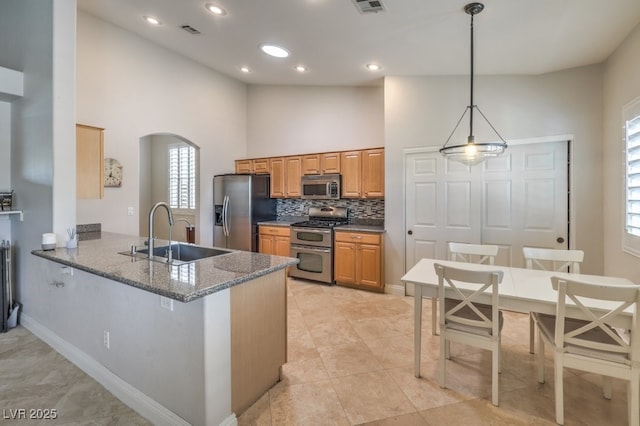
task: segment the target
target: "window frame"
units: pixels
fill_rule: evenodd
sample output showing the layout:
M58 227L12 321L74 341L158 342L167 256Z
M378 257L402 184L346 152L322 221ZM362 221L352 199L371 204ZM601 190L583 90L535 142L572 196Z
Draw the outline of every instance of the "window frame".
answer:
M623 202L622 215L622 244L624 252L640 258L640 96L623 106L621 119L622 147L623 189L622 198ZM635 161L637 166L635 173L630 172L629 159L630 143L629 136L629 123L634 122L635 131L632 139L636 144L630 148L635 151L636 157ZM637 229L637 233L629 232L630 224L630 215L634 215L637 222L635 226ZM630 187L635 187L637 194L635 198L630 197ZM635 201L637 205L636 212L631 212L630 203ZM630 185L631 176L635 174L636 185Z

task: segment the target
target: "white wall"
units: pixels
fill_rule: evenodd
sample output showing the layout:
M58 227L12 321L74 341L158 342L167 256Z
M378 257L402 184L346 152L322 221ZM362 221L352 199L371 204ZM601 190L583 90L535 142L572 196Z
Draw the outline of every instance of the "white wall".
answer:
M78 223L102 223L102 230L138 235L140 148L140 138L150 134L168 133L182 136L200 147L200 225L197 231L203 244L212 245L212 178L214 174L232 172L235 159L246 156L246 85L149 42L131 33L82 12L78 12L77 122L105 128L105 157L115 157L123 166L123 183L121 188L105 188L105 197L101 200L78 200ZM134 207L135 216L127 216L127 207Z
M577 210L575 246L585 251L584 272L589 273L603 273L602 178L601 142L602 128L602 66L590 66L537 76L477 76L475 102L506 140L566 134L573 134L573 193ZM400 284L399 278L404 274L404 211L397 206L403 206L403 148L441 146L449 135L468 102L468 77L390 77L385 80L385 174L386 277L387 284ZM475 134L478 142L484 137L494 140L495 136L480 131ZM468 131L468 122L462 124Z
M622 234L624 227L623 219L624 209L624 182L622 116L622 107L640 95L640 26L638 26L608 59L605 64L604 81L604 143L603 155L605 168L604 181L605 193L603 206L604 212L605 245L604 258L606 274L626 277L640 284L640 258L622 252Z
M326 87L304 86L257 86L251 85L248 90L247 157L252 158L266 156L288 155L376 147L384 146L384 128L383 87Z
M74 28L76 5L74 0L55 0L44 4L37 0L7 0L0 3L0 66L22 71L24 75L24 90L22 98L14 100L11 105L11 187L15 189L16 207L24 211L24 222L11 219L12 238L17 250L14 261L17 271L17 299L24 304L24 311L37 315L32 308L41 297L35 286L44 279L32 266L34 258L29 252L40 247L42 233L54 231L58 234L58 244L64 243L65 229L75 224L75 164L74 111L75 87L73 83L75 64L75 33ZM53 47L54 38L58 45Z

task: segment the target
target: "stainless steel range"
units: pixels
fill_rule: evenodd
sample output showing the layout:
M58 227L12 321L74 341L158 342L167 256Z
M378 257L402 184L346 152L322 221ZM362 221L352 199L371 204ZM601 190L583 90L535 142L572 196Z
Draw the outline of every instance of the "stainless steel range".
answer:
M291 257L299 258L300 262L290 269L290 276L308 279L333 284L333 227L348 224L347 208L339 207L309 207L309 221L298 222L291 225Z

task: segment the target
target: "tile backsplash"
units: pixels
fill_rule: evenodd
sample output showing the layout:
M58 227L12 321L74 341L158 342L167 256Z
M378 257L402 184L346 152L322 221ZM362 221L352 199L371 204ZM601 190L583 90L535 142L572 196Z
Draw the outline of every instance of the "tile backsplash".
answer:
M343 207L347 208L350 221L355 222L365 222L369 220L380 221L384 221L384 209L385 207L383 199L369 199L365 200L351 199L329 200L313 200L291 199L277 199L276 212L278 218L297 216L307 216L309 207L322 207L326 206Z

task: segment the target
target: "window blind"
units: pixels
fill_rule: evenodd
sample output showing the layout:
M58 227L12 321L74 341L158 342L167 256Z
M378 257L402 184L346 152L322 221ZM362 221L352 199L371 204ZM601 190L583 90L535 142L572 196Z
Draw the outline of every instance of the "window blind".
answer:
M169 162L169 203L171 208L182 209L196 209L195 150L192 146L170 146L168 154Z

